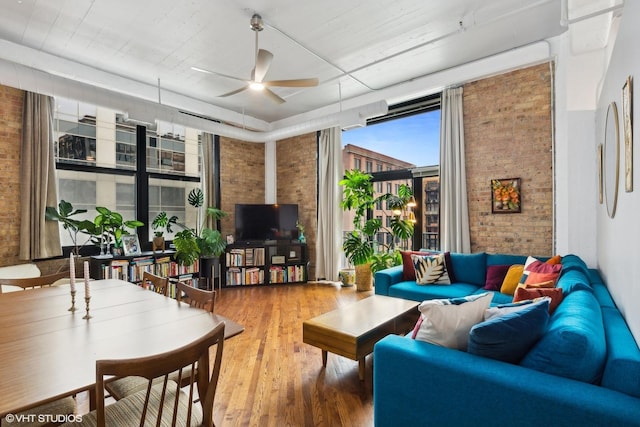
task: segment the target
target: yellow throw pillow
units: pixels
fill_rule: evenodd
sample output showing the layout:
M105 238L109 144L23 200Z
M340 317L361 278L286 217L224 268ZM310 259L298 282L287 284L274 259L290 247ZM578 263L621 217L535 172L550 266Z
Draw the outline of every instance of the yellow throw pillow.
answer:
M516 289L523 274L524 269L524 265L515 264L510 267L504 279L500 289L500 292L505 294L512 295L514 294Z

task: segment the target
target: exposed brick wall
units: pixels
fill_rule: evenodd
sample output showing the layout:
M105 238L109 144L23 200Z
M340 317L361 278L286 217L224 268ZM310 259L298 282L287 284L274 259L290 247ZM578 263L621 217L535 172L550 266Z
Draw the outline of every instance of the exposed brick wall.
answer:
M20 204L20 169L23 107L24 101L24 91L17 89L0 85L0 173L2 177L2 185L0 185L0 203L2 207L0 211L0 267L25 262L19 260Z
M551 78L549 62L470 83L464 86L464 124L471 245L473 252L481 251L538 255L552 255L552 211L553 205L552 182L553 176L552 167ZM522 213L506 214L491 214L490 180L503 178L522 178Z
M298 204L300 223L304 226L310 264L309 279L315 279L315 259L316 253L315 248L317 223L317 137L315 132L277 141L276 145L277 171L277 203L284 203Z
M221 209L230 214L221 220L221 235L234 234L235 230L235 204L263 204L265 199L265 148L264 144L237 140L224 137L220 137L220 177Z

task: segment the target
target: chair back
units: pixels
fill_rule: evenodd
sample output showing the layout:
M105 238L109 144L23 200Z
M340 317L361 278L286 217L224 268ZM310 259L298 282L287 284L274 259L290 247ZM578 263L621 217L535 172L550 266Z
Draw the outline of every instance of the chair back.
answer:
M142 282L145 287L148 286L152 290L157 293L167 296L169 295L169 281L167 277L161 277L146 271L143 272Z
M176 300L188 303L190 306L203 309L214 313L215 291L208 291L199 289L182 282L178 282L176 285Z
M46 275L36 277L26 278L0 278L0 293L2 293L2 286L12 286L18 288L26 289L38 287L53 286L59 279L69 278L69 271Z
M111 360L97 360L96 365L96 419L98 427L104 427L107 423L115 425L192 425L213 426L213 404L219 376L224 342L224 322L221 322L206 335L182 347L165 353L139 358ZM104 381L113 378L118 378L130 376L146 377L148 383L146 389L105 407ZM189 371L190 379L187 388L180 390L175 382L169 380L169 375L178 370L179 378L185 370ZM210 364L210 349L216 345L215 357L211 368Z

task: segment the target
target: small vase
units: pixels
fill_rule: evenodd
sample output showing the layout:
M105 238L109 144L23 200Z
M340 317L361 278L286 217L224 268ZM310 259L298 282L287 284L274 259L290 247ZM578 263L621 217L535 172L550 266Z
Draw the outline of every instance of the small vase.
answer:
M303 233L300 233L300 234L298 238L299 242L302 243L306 243L306 238Z

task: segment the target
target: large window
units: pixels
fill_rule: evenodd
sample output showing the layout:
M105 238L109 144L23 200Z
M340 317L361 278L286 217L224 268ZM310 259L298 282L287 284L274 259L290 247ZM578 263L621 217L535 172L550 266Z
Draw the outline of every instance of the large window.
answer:
M153 237L150 221L161 211L166 211L169 216L176 215L181 223L195 227L195 210L188 205L187 196L190 190L200 186L201 162L200 131L162 122L143 127L128 119L126 113L71 100L56 97L56 107L54 127L56 135L56 158L59 199L71 202L75 209L87 209L83 219L93 220L97 214L95 206L103 206L121 213L125 220L134 219L144 220L149 240ZM146 158L138 159L138 143L146 140ZM71 242L67 232L61 232L62 246L71 246ZM146 134L142 137L137 133L146 129ZM173 233L165 237L171 240ZM141 201L143 206L136 206Z
M439 179L438 175L440 128L440 97L438 95L390 107L389 114L381 118L370 121L366 127L344 131L342 135L344 167L348 169L365 162L367 172L371 173L374 178L376 192L381 193L383 189L389 193L394 193L402 183L412 187L416 198L421 203L415 210L417 221L413 245L414 249L421 248L439 249ZM382 219L384 224L388 223L391 214L386 206L377 205L371 215ZM349 213L345 211L343 221L345 233L351 231L352 221ZM383 235L377 237L377 242L388 242L390 236ZM372 163L376 163L376 171L372 173Z

